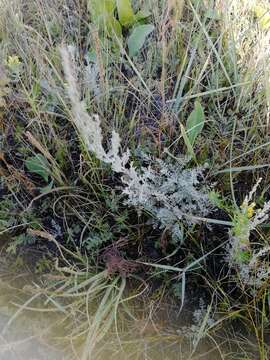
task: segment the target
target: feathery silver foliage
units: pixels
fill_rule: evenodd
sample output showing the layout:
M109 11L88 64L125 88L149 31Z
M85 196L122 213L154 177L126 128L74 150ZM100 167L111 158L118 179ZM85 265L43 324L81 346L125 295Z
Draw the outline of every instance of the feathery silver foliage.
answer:
M118 133L114 131L112 133L110 150L106 152L103 146L103 138L99 116L88 114L85 108L85 104L81 101L76 78L74 62L68 48L62 47L60 51L62 59L64 71L67 83L67 91L72 105L73 121L88 150L92 153L101 161L105 163L110 164L113 171L121 175L122 182L124 186L123 193L127 195L127 199L126 203L133 206L138 210L143 210L151 214L153 218L153 222L162 229L167 229L171 231L173 240L178 241L182 240L183 236L181 228L181 223L193 224L197 222L198 218L206 215L210 211L211 207L206 188L201 184L200 177L202 177L202 168L189 169L185 169L185 161L177 163L168 163L159 159L152 159L148 158L149 165L136 169L130 159L130 150L120 153L121 141Z

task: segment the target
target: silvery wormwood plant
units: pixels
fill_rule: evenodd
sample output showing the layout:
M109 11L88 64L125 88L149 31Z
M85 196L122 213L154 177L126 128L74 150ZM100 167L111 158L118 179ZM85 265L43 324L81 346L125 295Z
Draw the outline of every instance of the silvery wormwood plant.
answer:
M187 159L172 162L172 160L166 162L159 159L147 158L148 164L137 169L130 159L130 150L120 153L120 135L113 130L111 140L111 149L107 152L103 146L103 138L100 123L100 118L96 115L89 115L85 109L84 103L80 99L80 93L78 88L78 84L75 72L75 62L72 55L75 51L70 51L69 47L62 47L60 51L62 59L64 71L67 83L67 92L72 105L73 121L79 133L87 148L91 153L95 154L96 158L105 163L110 165L113 171L121 175L123 186L123 192L126 196L126 204L133 206L140 211L145 211L151 215L153 220L153 224L161 229L165 229L171 231L172 239L176 242L182 241L183 236L181 227L184 223L188 225L197 223L199 219L207 215L212 207L208 197L208 189L202 184L201 180L203 173L203 168L197 168L189 169L185 168Z

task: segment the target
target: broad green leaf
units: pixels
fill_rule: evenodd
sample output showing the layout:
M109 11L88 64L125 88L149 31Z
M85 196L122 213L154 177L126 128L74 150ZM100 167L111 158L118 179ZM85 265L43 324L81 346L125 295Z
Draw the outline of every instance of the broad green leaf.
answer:
M205 120L204 112L200 102L196 101L194 110L191 113L187 120L186 129L187 135L191 145L193 146L197 137L201 132L204 126Z
M47 160L43 155L39 154L35 155L35 156L27 158L25 162L26 168L31 172L36 174L40 176L47 182L50 174L50 169L49 164Z
M266 9L268 8L258 5L256 5L252 8L255 15L258 19L259 24L263 30L267 30L270 29L270 8Z
M138 22L139 22L146 19L151 16L151 14L149 10L145 9L144 10L140 10L136 13L135 17L135 21Z
M88 9L91 15L92 20L97 26L100 30L108 33L108 35L113 36L115 35L120 38L122 37L122 29L121 25L118 20L114 16L114 11L116 8L116 0L88 0Z
M122 29L121 25L118 20L117 20L113 17L108 16L105 20L106 21L104 29L105 29L110 37L112 37L117 36L120 40L122 37Z
M188 137L185 129L183 125L181 124L180 123L181 134L185 143L185 144L187 148L188 154L192 156L195 160L195 154L193 150L193 146L192 146Z
M130 0L116 0L117 9L118 13L119 20L122 26L129 26L133 24L136 21L134 12L133 11Z
M129 56L132 57L136 55L140 50L143 46L148 35L154 30L154 26L150 24L148 25L140 25L135 27L132 32L128 40Z
M92 17L92 21L96 23L97 22L99 22L99 18L108 15L113 16L116 5L116 4L115 0L88 0L88 10L90 13Z
M95 22L95 23L100 31L104 32L111 37L116 36L119 38L122 38L122 29L121 25L117 19L115 17L108 14L104 14L104 15L99 17Z

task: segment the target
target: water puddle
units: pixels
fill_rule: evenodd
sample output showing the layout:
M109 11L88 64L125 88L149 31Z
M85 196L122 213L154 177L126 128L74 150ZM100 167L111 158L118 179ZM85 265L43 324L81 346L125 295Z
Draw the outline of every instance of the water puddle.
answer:
M158 360L191 360L247 359L258 359L255 355L249 355L245 352L247 348L247 340L240 338L239 334L234 334L230 331L223 331L219 338L208 337L203 340L197 339L189 340L185 333L190 331L190 320L193 312L185 310L179 319L176 315L178 311L170 305L162 304L159 309L152 309L155 314L151 318L151 311L147 311L148 317L144 318L144 311L138 311L136 318L125 321L124 326L122 320L101 342L92 356L86 358L93 360L149 360L153 359ZM57 312L34 311L30 309L34 301L29 302L29 298L23 288L30 284L35 284L36 278L28 273L17 275L0 276L0 360L85 360L82 354L82 344L78 341L76 345L67 339L69 329L75 324L66 324L62 315ZM232 336L236 339L232 341L227 340ZM237 335L239 338L236 342Z
M21 314L14 316L18 311L16 307L16 296L9 294L9 296L3 296L2 294L5 294L6 288L1 282L0 287L1 295L0 300L0 327L1 331L0 338L0 360L58 360L67 359L66 354L58 349L49 344L48 339L50 335L50 331L53 327L55 323L55 317L46 315L38 314L38 315L23 311Z

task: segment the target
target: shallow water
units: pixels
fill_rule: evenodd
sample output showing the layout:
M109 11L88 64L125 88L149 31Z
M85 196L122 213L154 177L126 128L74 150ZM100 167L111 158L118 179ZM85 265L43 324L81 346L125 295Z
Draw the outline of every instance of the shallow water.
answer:
M177 311L170 305L163 304L159 310L159 315L152 318L143 319L138 313L137 320L128 321L122 329L116 335L114 330L97 348L90 360L123 360L127 359L134 360L192 360L198 359L207 360L232 359L257 359L255 355L246 357L245 350L245 343L237 342L237 346L228 342L225 336L215 340L205 339L199 342L194 352L194 343L183 336L183 326L190 325L190 317L191 311L185 310L178 320ZM67 327L61 325L61 315L53 312L35 312L25 308L30 305L29 298L22 289L25 285L35 283L35 277L28 272L19 276L4 276L0 282L0 360L82 360L79 347L73 346L66 342L56 346L56 338L63 338L67 336ZM182 329L181 334L178 329Z
M20 311L20 307L26 300L26 295L22 292L20 287L15 287L19 283L23 284L25 281L29 281L29 274L23 279L21 278L16 280L6 279L0 281L0 360L62 360L67 359L66 354L50 345L47 339L52 327L56 321L55 315L41 314L37 314L26 310Z

